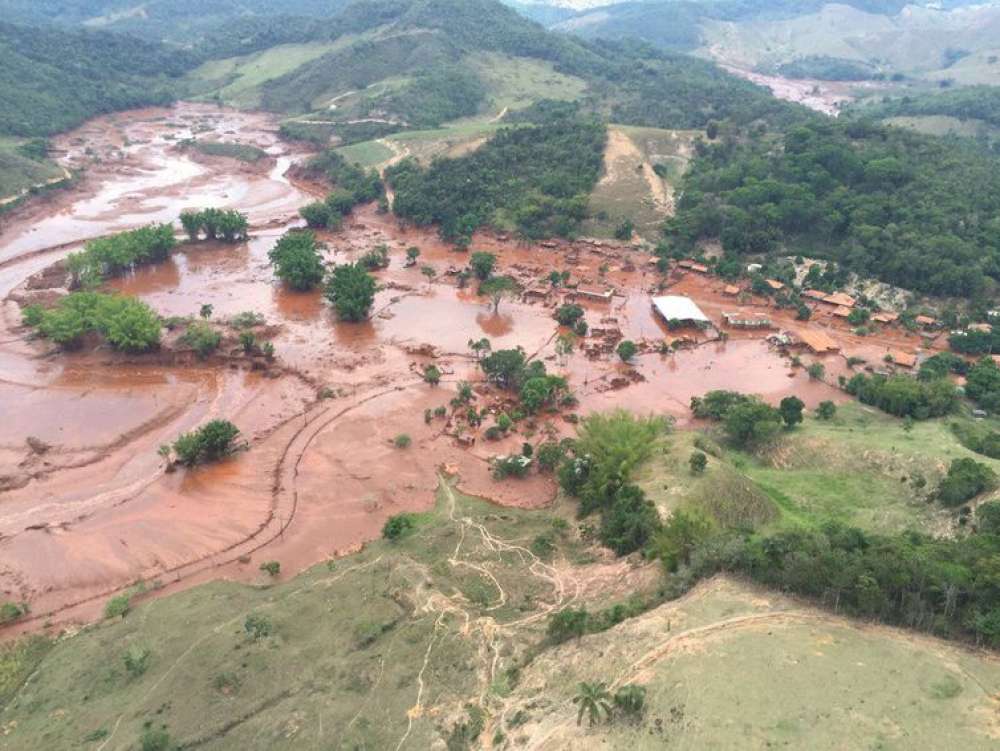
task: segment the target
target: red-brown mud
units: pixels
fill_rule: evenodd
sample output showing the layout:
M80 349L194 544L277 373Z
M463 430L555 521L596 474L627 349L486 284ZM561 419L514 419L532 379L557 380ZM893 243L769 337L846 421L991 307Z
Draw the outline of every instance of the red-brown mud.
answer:
M484 232L472 247L498 253L500 268L528 286L546 279L552 270L569 271L573 284L606 285L617 291L610 302L583 302L592 331L565 360L556 356L553 309L573 292L554 290L546 300L504 301L497 312L448 273L468 263L430 230L406 229L371 207L359 208L343 233L324 234L329 262L353 260L378 243L389 245L392 262L383 272L371 322L359 325L336 322L320 293L292 293L275 282L266 254L312 194L284 174L301 157L276 140L268 118L192 104L102 118L58 139L68 165L100 156L76 191L53 202L19 209L0 237L0 400L6 420L0 443L0 599L30 602L33 616L22 628L93 618L110 596L141 580L173 588L219 576L257 582L260 560L279 560L285 576L375 538L389 515L432 506L439 472L457 473L464 490L505 504L536 508L552 500L556 486L547 476L497 482L488 471L491 457L573 431L564 415L545 415L499 443L488 442L480 431L473 443L460 445L450 418L425 419L425 411L448 406L461 379L477 383L477 407L490 406L499 396L483 386L467 342L487 337L495 349L519 346L568 379L580 402L577 413L620 407L687 418L689 399L712 388L735 388L775 400L796 392L812 404L840 393L792 368L788 357L762 339L766 332L731 332L728 341L713 341L714 333L670 332L650 311L650 297L662 281L645 252L588 242L527 245ZM239 208L250 215L253 238L242 246L182 245L167 262L110 283L109 288L140 297L166 316L194 316L209 302L219 323L245 310L263 314L280 364L260 373L237 359L167 365L167 357L123 358L101 347L63 354L27 337L16 301L28 280L91 237L153 221L174 221L183 208L207 205ZM169 473L156 449L215 416L238 424L250 449L214 466ZM276 159L272 172L228 171L224 160L190 160L172 142L197 133L258 144ZM671 281L669 294L690 294L716 322L723 312L765 310L763 300L737 305L711 280L693 275ZM860 340L835 322L817 317L848 349L915 346L894 334ZM643 352L627 366L612 351L621 337L635 339ZM423 383L422 368L432 362L444 373L441 386ZM659 354L660 344L688 336L690 348ZM405 248L416 245L422 251L417 267L405 266ZM779 325L795 328L785 312L766 309ZM405 432L413 443L396 449L392 439ZM429 283L419 266L433 265L438 277ZM844 357L826 356L832 370Z

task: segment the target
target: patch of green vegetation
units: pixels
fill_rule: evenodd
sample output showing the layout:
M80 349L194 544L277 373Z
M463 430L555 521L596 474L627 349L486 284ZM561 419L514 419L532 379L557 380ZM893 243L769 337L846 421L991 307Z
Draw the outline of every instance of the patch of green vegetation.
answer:
M26 142L22 139L10 138L0 136L0 202L5 198L12 197L35 186L58 179L64 175L57 166L43 158L31 157L25 154L22 148Z
M366 141L337 148L337 152L348 161L365 169L371 169L377 167L392 158L395 152L384 144L376 141Z
M253 164L267 158L267 152L260 148L251 144L246 144L230 142L201 141L193 139L179 142L179 147L184 148L190 148L210 156L217 156L229 158Z
M393 748L406 733L415 747L428 748L453 731L439 723L440 708L464 705L489 687L491 668L483 662L483 645L503 643L501 665L507 668L526 643L541 637L544 621L532 617L560 596L548 569L526 572L527 541L553 529L552 515L496 507L442 487L436 508L422 516L411 533L394 541L376 541L351 557L315 567L289 582L279 582L265 589L219 581L135 607L128 618L111 620L62 640L31 658L18 657L17 679L10 684L18 699L5 709L6 742L13 747L71 748L97 729L114 729L116 743L136 746L148 722L167 726L174 744L241 748L263 743L272 748L321 748L330 740L311 734L320 713L344 743L371 748ZM123 644L148 645L153 654L141 675L132 677L122 658ZM555 557L573 552L573 533L561 532L553 536ZM418 703L417 682L423 682L419 714L409 711ZM34 680L23 685L25 675L38 669ZM509 624L502 633L488 623Z

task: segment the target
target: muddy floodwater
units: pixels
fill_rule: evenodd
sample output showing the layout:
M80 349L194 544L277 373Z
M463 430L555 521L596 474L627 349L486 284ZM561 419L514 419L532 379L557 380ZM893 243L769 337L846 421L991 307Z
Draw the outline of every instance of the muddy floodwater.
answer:
M500 406L502 396L483 385L468 341L489 338L494 349L518 347L567 378L579 401L574 414L621 407L688 420L690 399L712 388L736 388L774 401L796 392L810 404L838 396L836 389L809 378L759 333L672 332L651 312L650 297L662 283L647 254L635 249L593 242L525 244L494 234L477 235L472 248L496 252L499 268L539 294L502 302L497 312L453 274L468 258L439 241L434 231L403 228L371 206L358 208L341 233L323 234L328 262L349 262L380 243L390 248L390 267L377 273L380 287L369 323L337 323L320 293L294 293L276 284L266 254L285 230L299 225L298 210L325 190L290 178L308 154L276 139L276 123L263 115L185 104L104 117L56 140L63 164L87 169L79 186L18 208L0 228L0 498L0 599L30 603L32 616L23 628L91 619L109 597L139 583L163 591L216 577L259 582L261 561L278 560L284 576L372 540L391 514L430 507L440 473L458 474L463 489L504 504L541 508L554 497L555 485L546 475L498 482L489 475L491 457L574 431L570 411L539 416L502 441L458 440L449 418L424 416L448 405L460 380L475 383L478 407ZM67 354L31 337L20 321L22 303L38 292L37 276L91 238L155 221L175 222L183 208L236 207L249 216L253 235L245 245L181 244L168 261L106 284L107 289L142 298L165 318L193 316L207 303L219 322L249 310L260 314L277 354L274 364L262 369L230 356L202 361L169 357L167 352L125 358L94 342ZM213 417L230 419L239 427L249 449L220 464L170 473L157 449ZM614 289L610 301L581 301L592 333L558 357L553 309L572 293L539 285L553 270L568 271L573 283ZM269 157L252 167L227 159L195 158L176 144L190 136L258 145ZM670 280L671 294L690 294L716 322L733 304L709 281L689 277ZM640 343L640 353L630 365L619 362L613 347L623 336ZM422 381L423 367L433 362L444 375L436 388ZM406 248L422 250L418 266L406 266ZM408 449L395 448L393 439L404 432L413 440ZM432 282L420 269L428 264L437 272ZM751 299L740 304L747 309L766 305ZM875 350L894 343L870 340Z

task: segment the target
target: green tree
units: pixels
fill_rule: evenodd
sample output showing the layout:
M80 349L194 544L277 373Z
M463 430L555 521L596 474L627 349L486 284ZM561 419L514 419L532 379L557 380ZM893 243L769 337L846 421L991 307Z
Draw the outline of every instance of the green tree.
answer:
M211 318L213 314L214 310L214 306L210 304L202 304L199 311L199 315L202 319L207 320Z
M623 340L618 346L616 351L622 362L628 362L632 360L638 351L638 348L635 343L629 340Z
M414 530L415 526L414 520L412 514L402 513L390 517L385 523L382 530L382 534L384 538L391 541L395 541L400 539Z
M173 447L180 463L189 466L215 461L230 455L236 450L236 441L240 432L238 428L227 420L216 419L209 422L192 432L182 434L175 442Z
M580 682L576 696L573 699L573 703L578 705L577 725L581 724L585 715L587 716L590 727L600 723L602 712L606 720L610 721L612 714L611 702L612 698L605 682Z
M780 416L786 427L790 429L802 422L803 418L804 402L796 396L790 396L781 400L779 407Z
M516 292L518 287L514 279L508 276L494 276L481 283L479 290L480 294L488 296L491 300L491 302L494 313L498 312L501 302L506 298L512 297Z
M376 291L376 281L358 264L343 264L335 267L327 285L326 294L327 298L333 305L339 319L343 321L358 322L368 319Z
M818 419L827 421L832 419L836 414L836 406L832 401L826 400L818 404L816 412L816 416Z
M550 616L547 626L547 637L554 644L562 643L572 638L580 638L586 633L590 617L585 608L566 607Z
M311 231L292 230L285 234L269 253L269 259L275 270L275 275L295 291L308 291L321 284L325 271L320 253L320 247Z
M689 463L692 473L698 475L703 474L707 468L708 460L706 454L700 451L694 451L690 456Z
M737 446L744 447L752 446L763 442L773 437L779 429L782 421L780 412L772 407L757 400L752 400L735 406L725 416L724 425L725 431L729 437Z
M488 252L474 252L470 258L470 265L476 277L481 281L485 281L491 276L496 264L496 256Z

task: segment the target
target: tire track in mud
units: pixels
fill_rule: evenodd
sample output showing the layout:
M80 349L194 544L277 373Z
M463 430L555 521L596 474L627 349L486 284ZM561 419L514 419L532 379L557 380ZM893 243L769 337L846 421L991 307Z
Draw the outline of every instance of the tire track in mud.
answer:
M406 385L400 385L371 394L337 411L326 419L333 408L327 407L310 417L308 412L297 415L281 423L273 432L278 432L296 420L305 420L304 424L289 438L272 473L271 507L267 516L252 533L220 549L169 567L149 572L129 582L45 611L34 613L11 624L11 628L51 619L81 607L125 593L145 581L168 577L170 585L175 585L211 569L234 563L241 557L252 555L283 536L295 520L298 507L298 490L296 486L300 463L314 440L323 431L345 415L379 398L421 385L423 380ZM147 483L130 497L117 504L128 502L145 489ZM286 494L286 480L292 492Z

